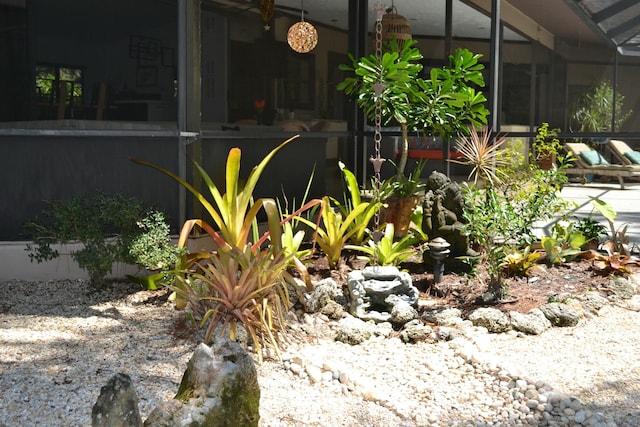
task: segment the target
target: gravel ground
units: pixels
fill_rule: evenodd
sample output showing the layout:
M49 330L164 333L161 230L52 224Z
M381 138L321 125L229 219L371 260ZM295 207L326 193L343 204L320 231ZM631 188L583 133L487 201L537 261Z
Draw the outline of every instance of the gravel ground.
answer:
M576 328L554 328L540 336L494 335L472 327L465 328L465 337L451 342L404 344L397 338L375 338L355 347L330 340L336 324L320 317L308 317L295 326L297 333L285 356L285 364L268 360L258 367L261 390L261 427L308 426L402 426L565 425L640 426L640 362L636 356L640 343L640 297L603 307L599 316L583 320ZM99 292L93 292L84 281L57 281L53 282L8 282L0 284L0 389L4 391L0 404L0 426L89 426L91 410L103 385L117 372L128 373L136 385L143 420L160 401L172 398L196 343L196 337L176 338L174 325L183 315L173 309L162 292L137 291L132 285L116 283ZM292 367L294 359L303 361L302 366L319 366L329 374L317 379L311 369L299 373ZM553 399L562 399L563 414L544 416Z

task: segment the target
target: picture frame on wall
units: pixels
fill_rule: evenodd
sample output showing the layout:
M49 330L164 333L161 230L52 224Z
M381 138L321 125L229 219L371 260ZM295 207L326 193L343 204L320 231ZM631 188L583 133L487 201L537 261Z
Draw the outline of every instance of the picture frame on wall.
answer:
M161 41L158 39L141 36L131 35L129 42L129 57L143 61L157 61L161 54Z
M158 87L158 71L156 66L138 66L136 70L136 86L140 88L149 87Z

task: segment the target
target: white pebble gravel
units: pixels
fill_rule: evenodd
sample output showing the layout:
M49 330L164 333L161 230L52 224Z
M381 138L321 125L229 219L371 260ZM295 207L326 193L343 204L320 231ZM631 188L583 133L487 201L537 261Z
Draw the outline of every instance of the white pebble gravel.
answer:
M554 328L539 336L495 334L461 324L465 336L449 342L405 344L398 338L373 338L353 347L332 339L336 325L322 316L307 316L293 327L296 333L281 362L267 360L258 368L261 391L261 427L319 426L589 426L640 426L640 359L636 356L640 343L640 312L609 304L599 315L568 329ZM0 390L0 427L27 426L90 426L91 409L104 385L118 371L130 375L137 389L143 420L160 401L172 398L196 343L196 336L178 339L171 334L173 322L184 314L173 310L159 292L133 292L130 284L111 285L105 290L93 294L83 281L32 282L8 282L0 284Z

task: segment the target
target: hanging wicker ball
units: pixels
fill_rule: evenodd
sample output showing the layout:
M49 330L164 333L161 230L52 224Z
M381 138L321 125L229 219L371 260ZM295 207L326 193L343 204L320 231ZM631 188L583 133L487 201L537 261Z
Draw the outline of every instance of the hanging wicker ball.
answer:
M318 35L314 26L307 22L301 21L294 24L289 28L287 36L288 43L293 50L299 53L307 53L314 49L318 40Z
M404 17L396 13L390 12L392 13L385 13L382 17L382 34L381 32L383 47L394 39L397 40L399 49L401 48L405 41L412 39L411 27L408 20Z

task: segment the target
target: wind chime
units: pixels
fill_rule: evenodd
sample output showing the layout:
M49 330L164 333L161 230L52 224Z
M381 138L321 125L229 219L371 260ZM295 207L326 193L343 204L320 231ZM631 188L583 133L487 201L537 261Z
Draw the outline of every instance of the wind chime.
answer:
M275 7L274 0L261 0L260 3L260 9L259 7L261 17L264 23L263 29L268 32L271 28L269 24L273 16Z
M374 144L375 156L369 159L373 166L374 172L374 196L376 201L378 199L381 185L381 175L380 171L385 159L380 156L382 136L381 131L382 109L380 97L387 85L382 81L382 75L378 75L378 80L373 86L375 97L374 124ZM378 63L380 63L382 54L382 20L385 10L385 6L378 1L374 8L376 14L375 35L375 53ZM374 217L375 230L373 234L374 242L379 242L383 234L379 229L380 221L380 214L377 210ZM374 256L375 265L378 258Z

